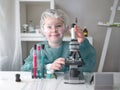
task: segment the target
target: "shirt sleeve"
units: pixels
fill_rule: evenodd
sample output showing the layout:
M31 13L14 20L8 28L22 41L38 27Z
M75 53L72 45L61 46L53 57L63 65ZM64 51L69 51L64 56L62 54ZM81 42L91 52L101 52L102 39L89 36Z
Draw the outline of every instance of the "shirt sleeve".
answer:
M33 47L30 51L30 53L28 57L24 60L25 63L24 64L21 68L22 71L31 71L32 70L32 66L33 54Z
M89 43L88 39L85 39L80 45L80 49L81 59L83 60L84 64L81 68L80 66L79 69L81 72L93 72L96 64L96 51L94 47Z

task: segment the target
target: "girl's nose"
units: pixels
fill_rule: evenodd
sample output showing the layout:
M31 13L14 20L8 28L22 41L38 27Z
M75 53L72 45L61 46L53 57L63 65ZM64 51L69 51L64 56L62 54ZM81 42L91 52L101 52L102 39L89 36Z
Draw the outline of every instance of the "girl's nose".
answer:
M58 29L54 26L52 29L53 32L56 32L57 30Z

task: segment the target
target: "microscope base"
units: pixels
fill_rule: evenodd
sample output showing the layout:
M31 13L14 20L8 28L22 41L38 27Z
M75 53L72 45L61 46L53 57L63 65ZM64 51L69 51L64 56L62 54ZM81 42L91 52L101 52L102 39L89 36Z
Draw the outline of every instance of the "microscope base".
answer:
M77 77L71 77L69 73L65 73L64 78L64 83L67 84L84 84L85 82L85 81L84 77L82 73Z

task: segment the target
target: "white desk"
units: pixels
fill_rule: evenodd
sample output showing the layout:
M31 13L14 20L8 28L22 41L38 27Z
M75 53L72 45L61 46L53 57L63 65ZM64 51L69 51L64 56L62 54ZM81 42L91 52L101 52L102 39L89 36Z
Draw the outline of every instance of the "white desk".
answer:
M94 90L94 85L84 84L79 84L75 85L71 84L64 84L64 82L63 77L60 77L64 75L61 73L59 74L58 79L31 79L31 73L29 72L0 72L0 90ZM120 79L120 73L114 73L114 78L115 88L117 89L113 89L116 90L120 90L120 89L118 89L118 88L120 85L120 80L117 79ZM21 77L20 77L22 81L20 82L16 82L15 79L15 74L16 74L19 73Z

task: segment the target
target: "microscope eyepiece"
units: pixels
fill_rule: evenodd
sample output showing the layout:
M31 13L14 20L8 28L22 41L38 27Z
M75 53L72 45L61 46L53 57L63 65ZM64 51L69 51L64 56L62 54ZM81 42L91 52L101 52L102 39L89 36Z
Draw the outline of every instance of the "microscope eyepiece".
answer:
M73 27L77 24L73 23L71 26L71 28L75 28Z

